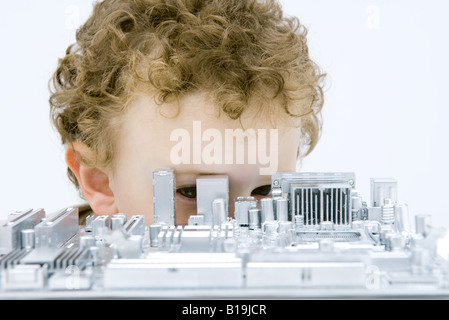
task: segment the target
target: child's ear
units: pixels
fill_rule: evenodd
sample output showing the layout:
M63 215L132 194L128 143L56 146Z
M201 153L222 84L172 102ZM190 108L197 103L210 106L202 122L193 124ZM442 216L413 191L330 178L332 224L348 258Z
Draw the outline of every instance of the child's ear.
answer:
M65 159L68 166L76 176L82 192L94 212L98 215L111 215L117 213L118 211L116 207L114 195L109 185L109 177L105 172L97 168L88 166L82 163L81 159L83 154L90 152L90 149L85 144L74 142L67 147L65 153Z

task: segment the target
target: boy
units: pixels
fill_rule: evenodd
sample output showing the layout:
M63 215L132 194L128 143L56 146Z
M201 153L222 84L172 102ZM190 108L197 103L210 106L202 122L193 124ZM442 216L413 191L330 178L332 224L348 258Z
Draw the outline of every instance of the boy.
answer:
M273 0L104 0L95 5L92 15L78 31L76 43L68 48L53 77L53 87L50 102L52 119L66 147L66 160L70 178L97 215L110 215L120 212L129 215L144 214L148 224L153 222L152 172L161 168L175 169L177 192L177 224L186 224L189 216L196 214L196 178L202 175L227 175L229 179L229 214L233 214L232 200L238 196L269 197L270 173L296 171L297 159L311 152L318 141L320 130L319 115L323 104L322 83L324 76L309 56L305 29L296 18L285 18L279 5ZM230 133L244 133L235 144L219 139L233 137ZM245 159L237 149L247 150Z

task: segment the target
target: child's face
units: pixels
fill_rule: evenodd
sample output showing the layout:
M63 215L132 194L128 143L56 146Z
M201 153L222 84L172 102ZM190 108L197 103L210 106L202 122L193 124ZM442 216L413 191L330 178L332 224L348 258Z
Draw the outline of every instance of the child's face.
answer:
M115 204L118 211L129 215L145 214L147 223L153 223L153 197L152 172L161 168L173 168L176 174L177 200L176 224L187 224L189 215L196 215L196 199L191 197L189 186L195 186L196 178L202 175L227 175L229 179L229 213L232 217L234 212L233 199L239 196L254 196L261 199L263 193L253 192L256 188L271 184L271 174L261 174L261 169L270 166L259 157L255 157L256 163L248 164L247 151L249 146L245 143L245 159L243 164L238 164L234 161L225 161L225 130L242 128L240 120L231 120L225 115L218 117L213 105L200 94L191 94L179 100L179 114L177 114L178 102L161 106L156 105L150 96L141 95L132 104L125 117L120 133L116 165L109 177L109 184L114 196ZM269 156L274 171L282 172L295 171L300 134L300 128L279 128L277 141L273 145L269 143L272 126L263 119L255 119L254 113L250 116L244 114L242 120L243 129L263 129L266 133L266 150L264 155ZM189 133L191 146L199 141L192 141L198 137L199 123L203 134L208 129L214 129L221 133L222 141L222 164L206 164L203 157L199 164L192 164L195 150L191 147L190 160L177 165L172 153L173 149L181 140L170 141L170 136L178 129L186 129ZM203 140L201 151L205 152L205 146L210 145L212 140ZM234 156L236 153L236 145L234 141Z

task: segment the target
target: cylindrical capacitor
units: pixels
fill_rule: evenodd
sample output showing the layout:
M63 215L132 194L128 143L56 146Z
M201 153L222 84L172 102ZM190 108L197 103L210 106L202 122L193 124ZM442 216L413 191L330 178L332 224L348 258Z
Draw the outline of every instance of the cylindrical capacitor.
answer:
M281 221L288 221L288 200L285 198L276 198L275 200L274 198L276 210L276 220Z
M21 231L21 248L24 249L33 249L35 246L35 233L34 229L25 229Z
M273 199L271 198L264 198L260 200L261 215L262 223L268 221L274 221L275 219L274 214L274 210Z
M253 208L248 210L249 218L249 228L252 230L261 228L261 210L256 208Z
M253 197L237 197L235 200L234 198L235 217L239 224L243 226L247 226L249 223L249 219L248 210L252 208L256 208L257 206L257 199Z
M225 199L220 198L218 199L213 200L212 205L212 213L213 217L212 221L213 225L220 225L225 222L226 222L227 218L226 206L226 202Z
M159 232L161 231L162 227L162 225L157 224L153 224L149 226L150 244L151 247L158 247L159 243L158 238Z

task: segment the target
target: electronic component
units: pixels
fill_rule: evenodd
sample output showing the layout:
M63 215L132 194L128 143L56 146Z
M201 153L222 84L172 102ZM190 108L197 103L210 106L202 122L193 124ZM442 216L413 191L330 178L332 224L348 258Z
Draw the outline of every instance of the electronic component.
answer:
M212 223L213 227L215 225L219 226L226 221L228 217L227 206L226 200L222 198L219 198L212 201Z
M242 226L248 226L249 224L249 210L257 207L257 201L258 200L253 197L237 197L234 201L234 205L235 211L234 216L237 222Z
M288 199L290 202L290 212L291 216L298 215L304 217L304 224L311 227L318 227L322 222L329 221L338 227L342 227L349 226L351 222L351 197L350 192L355 182L355 178L354 174L348 173L334 173L330 174L316 173L277 173L272 176L272 188L275 193L281 192L288 194Z
M200 177L197 181L198 213L189 218L188 226L174 225L176 210L173 196L176 189L174 171L165 169L155 172L153 183L156 200L154 224L146 225L144 215L135 215L128 219L122 214L86 218L86 226L79 228L76 208L67 208L45 218L44 209L33 209L12 213L0 228L0 297L11 298L93 297L98 298L162 298L221 297L228 298L363 297L449 297L449 235L445 229L433 226L429 215L417 215L411 220L408 206L397 199L397 182L393 179L371 179L371 201L369 206L355 188L355 175L351 173L277 173L272 175L272 198L238 197L232 200L235 208L234 217L228 216L228 179L224 176Z
M274 213L274 208L273 199L271 198L264 198L260 200L261 216L262 222L270 221L274 221L275 220Z
M38 248L57 248L61 246L74 236L75 236L78 231L78 208L66 208L68 209L63 209L57 212L34 227L35 235L35 246Z
M5 254L13 250L21 248L22 238L25 231L25 242L30 242L29 236L26 236L27 230L31 230L37 225L45 218L45 211L42 209L28 209L28 210L13 212L8 217L8 222L4 223L0 228L0 255ZM34 239L33 241L33 247L34 245Z
M252 208L248 210L248 218L249 222L248 227L249 225L250 230L260 229L261 227L261 210L257 208Z
M229 180L227 176L219 175L209 175L207 176L202 176L196 179L197 205L197 215L204 217L203 223L208 225L212 225L213 221L212 204L215 199L224 199L225 210L224 214L227 218L228 214L229 190Z
M391 199L392 202L395 203L397 202L397 181L392 178L371 178L370 182L371 184L370 188L371 192L371 207L380 207L383 203L384 199Z
M170 225L174 225L176 220L176 183L174 171L171 169L161 169L153 172L153 198L154 218L154 222L160 224L162 223Z

